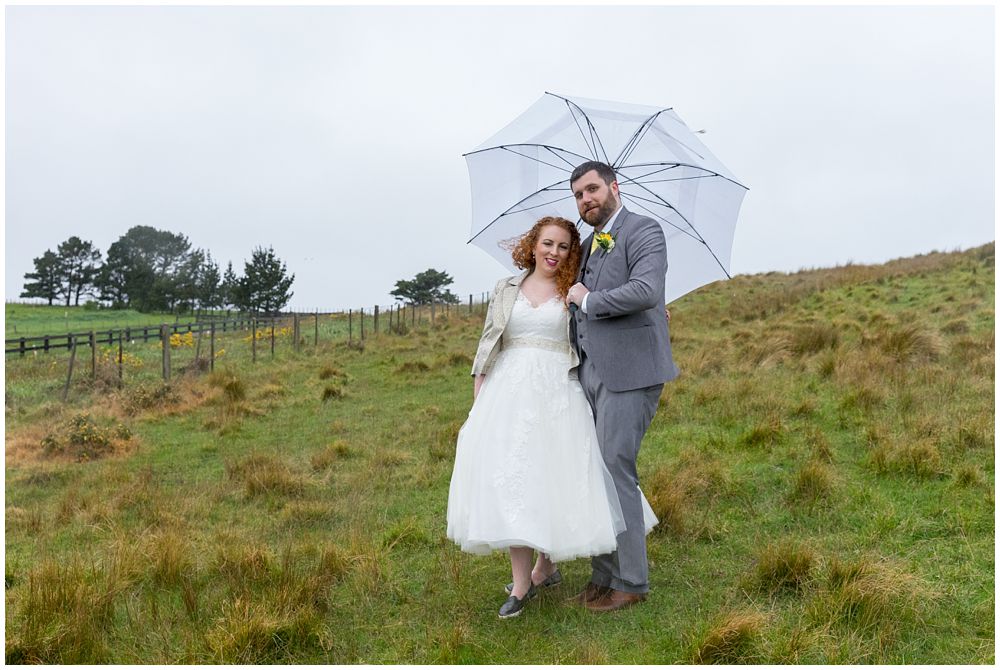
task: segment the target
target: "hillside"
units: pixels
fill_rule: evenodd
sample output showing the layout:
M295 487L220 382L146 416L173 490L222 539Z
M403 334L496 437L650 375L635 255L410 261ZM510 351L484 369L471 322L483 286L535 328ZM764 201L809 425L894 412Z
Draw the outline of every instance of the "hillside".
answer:
M487 558L464 555L444 537L446 502L456 435L472 402L469 368L483 317L455 312L400 335L381 334L360 344L330 339L253 364L245 354L220 357L214 373L181 375L168 387L147 376L120 390L99 381L75 383L69 405L56 401L65 359L7 359L6 454L6 661L55 663L994 663L994 447L995 293L994 245L959 253L934 253L881 265L744 276L700 290L671 305L671 334L682 377L666 387L638 461L643 488L662 522L649 541L651 598L639 607L602 617L562 603L590 577L585 559L563 565L564 584L542 595L515 621L496 619L510 565L502 553Z

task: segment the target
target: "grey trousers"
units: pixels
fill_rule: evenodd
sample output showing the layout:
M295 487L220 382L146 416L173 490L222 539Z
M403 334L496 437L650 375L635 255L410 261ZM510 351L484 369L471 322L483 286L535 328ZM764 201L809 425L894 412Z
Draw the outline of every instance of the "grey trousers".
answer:
M615 483L627 529L617 536L617 550L613 553L593 557L591 581L595 584L630 593L648 593L648 567L644 526L636 463L641 441L655 414L663 384L624 392L614 392L607 389L601 381L591 359L581 352L579 379L594 413L598 439L604 461Z

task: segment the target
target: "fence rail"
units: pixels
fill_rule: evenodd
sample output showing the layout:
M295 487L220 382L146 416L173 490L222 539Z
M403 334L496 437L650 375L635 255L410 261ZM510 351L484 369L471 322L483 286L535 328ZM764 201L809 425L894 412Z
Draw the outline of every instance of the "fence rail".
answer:
M353 331L353 318L358 315L361 319L360 337L365 338L364 321L366 316L373 321L373 330L378 333L380 317L384 320L388 319L389 327L401 320L403 311L409 311L411 319L415 319L416 309L411 306L394 305L387 308L376 305L366 314L365 308L326 312L289 312L268 316L252 317L248 316L235 319L214 320L167 324L155 324L88 331L9 338L5 338L5 355L18 354L22 356L30 352L65 349L72 350L74 346L82 344L95 346L99 344L114 345L123 340L127 342L157 340L162 339L163 327L168 329L167 335L191 333L208 333L212 328L220 332L246 330L256 325L267 327L279 321L292 321L296 323L304 317L343 316L351 322L350 330ZM423 309L429 308L432 322L436 311L463 308L461 303L453 305L432 303ZM473 302L474 295L470 293L467 307L470 315L476 307L486 303L489 293L481 293L477 304Z

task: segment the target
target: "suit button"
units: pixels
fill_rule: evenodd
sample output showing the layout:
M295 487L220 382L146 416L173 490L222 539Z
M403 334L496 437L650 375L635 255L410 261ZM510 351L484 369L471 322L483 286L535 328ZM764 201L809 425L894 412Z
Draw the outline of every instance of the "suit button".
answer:
M587 275L591 274L591 269L587 268L585 272L586 272Z

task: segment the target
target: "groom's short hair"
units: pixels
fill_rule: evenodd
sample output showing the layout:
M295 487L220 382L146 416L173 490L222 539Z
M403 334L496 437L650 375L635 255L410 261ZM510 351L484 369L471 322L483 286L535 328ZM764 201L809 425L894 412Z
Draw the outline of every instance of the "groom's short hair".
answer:
M615 171L610 166L603 162L597 161L588 161L574 168L569 181L571 185L589 171L596 171L602 180L608 185L617 179Z

